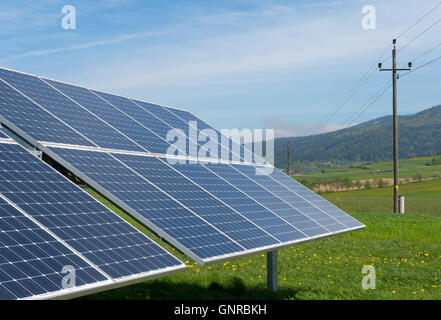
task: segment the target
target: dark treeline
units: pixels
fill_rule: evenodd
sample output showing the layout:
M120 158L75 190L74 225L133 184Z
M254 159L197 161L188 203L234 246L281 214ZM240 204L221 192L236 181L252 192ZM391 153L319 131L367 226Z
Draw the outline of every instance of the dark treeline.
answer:
M308 166L310 162L321 163L331 162L344 164L358 162L386 161L392 159L392 117L388 116L366 122L350 128L324 134L306 137L275 139L275 163L277 167L286 167L286 149L288 141L296 150L291 158L293 166ZM441 150L441 105L423 111L413 115L399 116L399 158L406 158L430 154L438 154Z

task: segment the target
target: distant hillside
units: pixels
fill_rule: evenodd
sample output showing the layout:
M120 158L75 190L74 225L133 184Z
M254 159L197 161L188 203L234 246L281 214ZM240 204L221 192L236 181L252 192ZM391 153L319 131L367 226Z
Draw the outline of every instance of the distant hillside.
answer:
M360 161L388 160L392 158L392 115L376 119L345 129L329 133L305 137L275 139L275 165L283 168L286 164L286 149L288 141L295 147L295 162L305 162L312 161L316 162L339 161L351 162ZM441 152L441 104L413 115L399 116L399 156L403 158L430 153L432 151Z

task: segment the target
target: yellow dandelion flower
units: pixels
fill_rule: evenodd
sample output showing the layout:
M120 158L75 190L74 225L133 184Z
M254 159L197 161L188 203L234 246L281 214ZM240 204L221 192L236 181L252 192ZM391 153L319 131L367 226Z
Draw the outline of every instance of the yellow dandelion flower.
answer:
M393 294L397 294L396 293L395 289L394 291L392 291Z

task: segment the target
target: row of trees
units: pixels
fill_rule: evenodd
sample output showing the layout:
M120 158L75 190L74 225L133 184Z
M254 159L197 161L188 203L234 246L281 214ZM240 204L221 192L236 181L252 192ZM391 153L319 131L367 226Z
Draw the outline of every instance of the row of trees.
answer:
M441 164L441 158L432 158L431 161L427 161L425 164L426 166L430 166L439 165Z
M365 189L380 188L387 187L390 183L382 178L367 179L363 181L359 180L354 181L349 178L337 178L331 179L315 179L301 178L297 180L304 185L312 190L317 191L330 191L334 192L339 191L344 191ZM424 178L423 174L419 171L411 178L404 179L404 183L407 183L411 181L417 182L421 182ZM434 179L441 179L441 175L438 173L434 173L432 177Z
M298 181L307 187L313 190L317 190L321 191L322 187L326 190L333 191L347 191L357 189L355 190L366 189L371 189L375 187L383 188L389 185L388 181L381 178L376 178L372 180L367 180L363 181L359 180L354 181L349 178L345 178L343 179L339 178L331 179L316 179L318 180L303 178Z

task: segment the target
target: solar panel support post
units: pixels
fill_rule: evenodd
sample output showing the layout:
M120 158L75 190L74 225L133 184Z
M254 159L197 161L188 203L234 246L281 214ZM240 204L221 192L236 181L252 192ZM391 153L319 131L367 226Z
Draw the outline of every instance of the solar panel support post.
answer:
M399 78L397 71L407 71L411 70L411 62L408 63L409 68L401 69L397 69L397 60L396 39L393 39L392 62L392 69L382 69L382 63L379 63L379 67L380 71L392 71L393 95L393 146L394 168L394 213L399 213L399 177L398 164L399 160L398 151L398 133L397 98L397 81Z
M276 249L275 251L268 251L267 254L267 289L275 292L277 291L278 283L278 278L277 257L278 253Z

